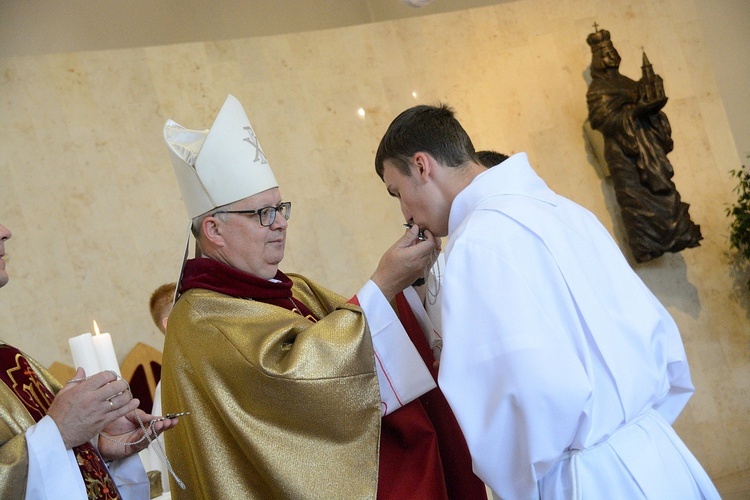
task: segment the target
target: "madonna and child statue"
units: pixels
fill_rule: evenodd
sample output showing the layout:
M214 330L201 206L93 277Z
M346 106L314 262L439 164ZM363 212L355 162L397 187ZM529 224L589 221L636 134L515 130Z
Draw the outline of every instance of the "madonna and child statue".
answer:
M629 246L636 261L645 262L660 256L666 252L678 252L684 249L699 246L702 238L700 226L693 223L688 213L689 204L682 202L672 179L674 170L666 155L673 150L670 123L662 109L667 101L662 80L654 71L644 51L641 79L637 82L619 73L621 58L612 44L609 31L598 29L595 24L595 31L586 38L593 52L590 71L592 80L587 92L588 116L592 128L601 132L604 138L604 156L613 181L617 201L619 205Z

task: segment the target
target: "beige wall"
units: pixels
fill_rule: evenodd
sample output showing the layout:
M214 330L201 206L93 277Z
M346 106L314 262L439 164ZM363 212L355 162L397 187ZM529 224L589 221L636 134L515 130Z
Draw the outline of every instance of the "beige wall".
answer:
M747 90L750 85L750 57L748 57L748 46L750 42L750 3L746 0L713 0L695 3L705 38L705 44L709 49L710 56L735 142L737 150L743 164L750 168L750 101Z
M187 221L160 132L167 117L192 128L209 126L228 92L242 100L281 186L284 198L295 202L283 270L304 273L349 296L369 277L381 254L402 232L400 212L373 171L372 160L379 139L393 116L412 104L441 100L453 105L478 148L493 148L508 153L525 151L552 188L591 209L621 242L622 233L609 181L602 177L584 138L586 71L591 56L585 40L594 22L611 31L626 76L639 77L642 45L665 84L670 100L665 109L673 126L675 183L704 234L703 246L634 267L671 312L681 328L698 391L675 426L726 495L747 486L750 463L750 353L748 349L750 298L728 255L726 205L733 200L728 170L739 163L693 0L634 0L615 11L607 0L522 0L470 10L317 32L143 48L6 58L0 60L0 174L0 221L16 233L7 246L11 282L0 293L0 336L49 364L56 360L71 363L66 338L90 330L92 318L112 334L120 359L139 341L161 348L162 339L148 317L147 300L154 287L177 278Z

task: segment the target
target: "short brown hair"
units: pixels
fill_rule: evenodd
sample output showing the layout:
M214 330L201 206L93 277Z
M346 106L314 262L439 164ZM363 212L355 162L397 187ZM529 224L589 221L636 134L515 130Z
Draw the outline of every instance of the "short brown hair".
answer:
M168 316L171 311L176 287L176 283L168 283L160 286L153 292L150 298L149 304L151 316L155 324L163 334L162 319Z
M376 173L383 179L384 163L389 160L403 175L411 176L409 162L415 153L426 152L446 166L456 168L461 167L470 161L477 162L474 147L470 138L456 118L453 109L443 103L435 106L419 105L408 109L395 118L388 128L379 145L375 159Z
M484 150L482 151L477 151L476 154L478 160L480 164L487 168L490 168L501 163L510 157L502 153L497 152L493 150Z

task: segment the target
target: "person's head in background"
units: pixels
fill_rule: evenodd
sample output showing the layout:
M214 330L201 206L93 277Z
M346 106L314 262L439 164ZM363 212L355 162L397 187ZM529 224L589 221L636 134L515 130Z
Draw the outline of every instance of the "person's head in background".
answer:
M5 269L5 262L2 257L5 255L4 242L9 239L13 234L4 226L0 223L0 287L2 287L8 282L9 278L7 273Z
M490 168L499 164L509 158L507 155L491 150L485 150L481 151L477 151L476 154L480 164L487 168Z
M163 334L166 333L167 321L173 305L176 283L169 283L159 286L152 294L149 302L150 312L153 320L155 324Z

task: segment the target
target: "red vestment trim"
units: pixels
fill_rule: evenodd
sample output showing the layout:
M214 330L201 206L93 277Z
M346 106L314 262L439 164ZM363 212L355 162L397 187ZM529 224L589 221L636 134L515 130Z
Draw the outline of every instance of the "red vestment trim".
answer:
M449 499L487 499L485 484L473 473L470 452L456 419L448 403L440 389L436 388L420 397L419 399L437 434L439 449L444 471L445 480ZM438 369L433 366L435 358L419 323L403 293L399 293L396 297L398 315L411 340L437 384Z
M377 498L381 500L401 500L407 498L411 500L437 500L449 498L446 487L436 432L420 400L416 399L382 418L381 427L378 487ZM359 301L355 295L348 302L359 305ZM421 329L417 324L419 334L423 336Z
M181 294L192 288L197 288L209 290L235 297L255 300L285 308L299 313L303 316L314 320L314 317L304 304L292 296L292 280L279 270L272 281L257 277L213 259L205 258L187 260L179 290ZM297 310L288 306L293 304Z

